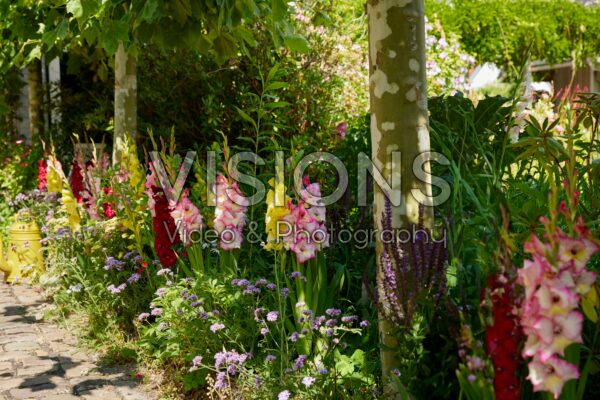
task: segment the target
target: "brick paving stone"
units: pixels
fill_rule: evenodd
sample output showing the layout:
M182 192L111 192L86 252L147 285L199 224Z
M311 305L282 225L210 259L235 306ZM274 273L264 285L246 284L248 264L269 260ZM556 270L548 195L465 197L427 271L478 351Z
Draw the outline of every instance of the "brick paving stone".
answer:
M77 348L77 338L63 328L35 319L32 315L40 316L40 309L47 307L42 296L29 286L14 286L0 283L0 400L69 400L78 399L101 400L153 400L157 398L132 380L127 366L101 367L94 363L95 357Z

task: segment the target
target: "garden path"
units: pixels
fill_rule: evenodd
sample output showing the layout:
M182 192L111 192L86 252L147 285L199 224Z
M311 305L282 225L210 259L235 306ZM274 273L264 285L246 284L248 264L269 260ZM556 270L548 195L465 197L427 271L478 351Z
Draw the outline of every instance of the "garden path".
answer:
M49 400L87 399L94 400L152 400L154 396L143 390L132 378L126 366L103 368L92 362L93 356L77 348L77 339L65 330L52 324L38 320L35 316L46 304L42 296L32 288L24 285L8 285L0 282L0 400L40 399Z

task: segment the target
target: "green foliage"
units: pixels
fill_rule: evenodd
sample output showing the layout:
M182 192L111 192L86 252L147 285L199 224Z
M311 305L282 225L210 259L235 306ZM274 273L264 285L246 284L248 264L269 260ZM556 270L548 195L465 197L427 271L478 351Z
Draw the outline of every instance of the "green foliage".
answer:
M600 9L596 7L586 7L577 2L566 0L459 0L447 1L431 0L426 3L426 12L431 21L439 19L445 31L458 34L468 53L474 55L479 62L489 61L502 65L518 66L524 61L530 45L532 60L545 60L554 64L572 58L581 63L589 57L595 57L600 50Z

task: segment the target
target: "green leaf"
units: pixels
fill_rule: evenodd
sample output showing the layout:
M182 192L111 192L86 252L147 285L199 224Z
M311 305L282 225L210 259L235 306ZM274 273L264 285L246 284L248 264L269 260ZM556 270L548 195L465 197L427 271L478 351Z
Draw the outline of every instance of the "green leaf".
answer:
M63 19L59 24L55 31L56 31L56 38L60 40L65 39L68 33L68 21L67 19Z
M245 120L250 123L256 128L256 122L244 111L238 107L236 107L237 110L239 115Z
M275 90L288 87L288 83L284 82L278 82L273 82L268 85L265 90L266 92Z
M302 53L306 53L310 51L309 43L303 36L299 35L294 35L284 38L284 45L291 50Z
M137 18L141 21L152 21L155 15L158 5L158 4L156 0L147 0L144 5Z
M272 14L275 21L280 21L284 20L287 15L288 11L287 1L283 0L272 0L272 4L271 6L272 10Z
M215 53L218 63L222 65L226 61L230 58L235 55L236 49L236 45L234 41L228 34L224 34L216 37L213 44L213 49Z
M598 315L595 309L591 303L586 298L582 298L582 308L584 313L588 319L595 323L598 321Z
M291 104L285 101L276 101L278 102L273 102L265 103L264 106L265 109L271 109L284 108L290 105Z
M67 2L66 9L67 7L67 12L71 13L77 19L82 18L84 13L83 12L83 7L81 3L81 0L70 0Z
M33 47L26 58L25 63L28 64L34 60L37 59L41 59L42 54L41 51L41 46L39 45L35 45L37 46Z

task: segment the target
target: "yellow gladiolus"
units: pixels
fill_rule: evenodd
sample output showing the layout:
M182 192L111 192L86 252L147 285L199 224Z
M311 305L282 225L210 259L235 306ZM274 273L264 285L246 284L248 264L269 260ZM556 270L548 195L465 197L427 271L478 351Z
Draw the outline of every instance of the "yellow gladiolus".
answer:
M267 210L265 219L267 238L267 242L264 247L267 250L279 250L283 249L283 243L278 237L278 223L283 220L283 218L291 212L286 206L280 207L275 206L275 193L272 189L267 192ZM275 180L271 179L268 183L273 187L275 187ZM286 195L284 194L285 198L284 205L291 199ZM284 188L278 187L280 193L284 192Z
M145 176L141 165L138 159L137 154L137 150L135 145L131 145L128 149L126 156L126 163L129 176L130 185L140 193L144 191L143 184L145 180Z
M67 214L68 222L72 232L79 231L81 219L79 213L77 202L67 184L65 186L62 190L62 196L61 200L62 206L63 211Z
M56 159L52 156L48 157L47 169L47 173L46 177L47 181L47 189L49 193L61 193L63 186L63 180L64 172L63 174L61 163Z

